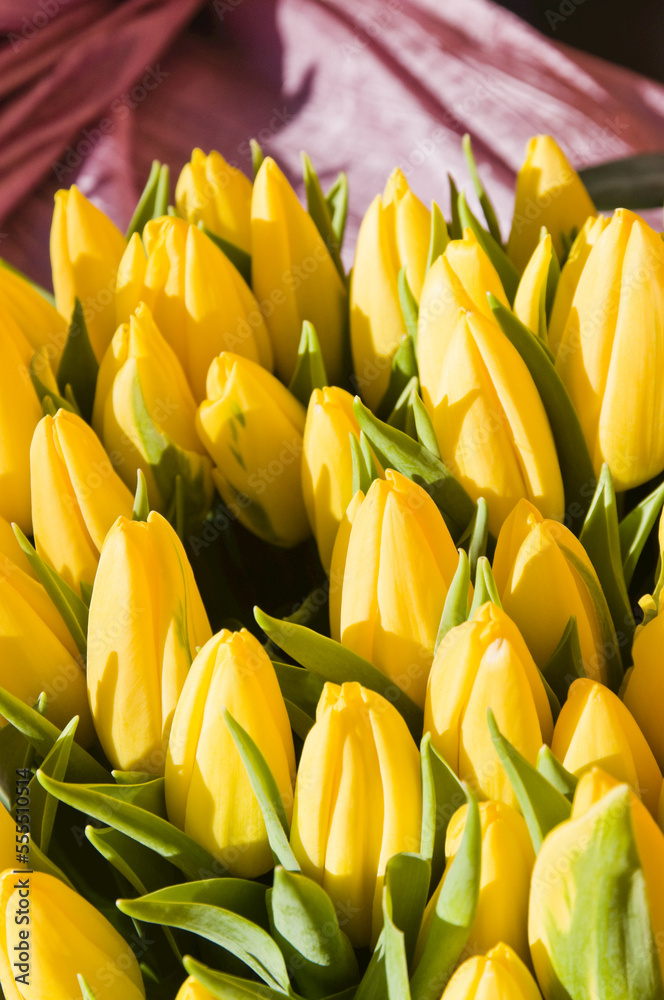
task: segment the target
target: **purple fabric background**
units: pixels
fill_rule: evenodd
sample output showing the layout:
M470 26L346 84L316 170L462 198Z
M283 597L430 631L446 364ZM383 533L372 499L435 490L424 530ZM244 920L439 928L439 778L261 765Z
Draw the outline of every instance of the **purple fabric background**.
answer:
M488 0L213 0L212 32L206 37L185 28L201 5L200 0L5 0L0 3L0 24L11 35L0 53L0 254L48 285L48 233L54 191L75 182L124 229L155 157L170 164L175 178L193 146L219 149L228 160L250 170L248 137L257 136L265 151L275 156L301 191L299 153L306 148L326 186L342 168L349 173L351 200L346 253L349 258L363 211L397 163L404 169L415 192L428 203L434 197L448 214L447 171L468 185L459 136L470 131L480 169L494 200L506 236L511 213L513 181L529 135L547 131L557 137L577 168L641 151L664 149L664 86L587 55L555 44ZM659 227L661 212L649 214Z

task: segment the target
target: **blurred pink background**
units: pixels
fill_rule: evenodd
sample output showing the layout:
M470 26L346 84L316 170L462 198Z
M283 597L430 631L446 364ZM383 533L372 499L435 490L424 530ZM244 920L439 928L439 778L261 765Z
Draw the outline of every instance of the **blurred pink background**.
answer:
M350 258L361 215L394 166L401 165L415 191L425 202L435 198L448 213L447 172L468 187L459 139L467 130L472 136L475 154L507 235L511 213L513 180L529 136L543 131L555 135L577 167L664 147L664 87L634 73L550 41L504 9L484 0L221 0L209 3L205 30L187 27L204 4L197 0L3 0L0 17L7 39L0 53L0 255L49 286L48 233L54 191L75 183L125 229L154 157L170 164L174 181L193 146L218 149L231 162L250 172L249 137L257 137L265 151L275 156L301 192L300 150L307 149L326 187L342 168L349 174L351 201L345 255ZM648 214L659 227L661 211Z

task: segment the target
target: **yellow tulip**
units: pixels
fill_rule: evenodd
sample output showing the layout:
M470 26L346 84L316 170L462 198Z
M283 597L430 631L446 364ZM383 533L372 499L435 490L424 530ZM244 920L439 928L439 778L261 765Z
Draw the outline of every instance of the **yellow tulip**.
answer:
M547 282L552 259L553 250L551 237L548 233L539 242L527 264L519 283L514 301L514 312L519 320L544 341L548 342L546 316L546 296Z
M406 330L399 301L398 278L401 268L405 266L407 280L415 298L419 300L424 280L430 239L430 212L412 192L402 171L397 168L389 178L382 196L377 195L367 211L358 235L350 294L350 327L354 370L358 389L369 406L375 410L388 387L391 361Z
M213 995L197 980L193 976L189 976L182 985L176 996L175 1000L214 1000Z
M29 343L33 352L40 350L46 353L47 360L56 367L67 339L68 323L45 297L22 276L3 265L0 269L0 298L3 308L3 314L8 315Z
M195 226L173 216L149 221L144 230L143 245L137 234L132 237L120 265L116 298L117 323L125 323L141 301L147 304L160 331L177 355L197 401L204 398L207 371L214 357L223 350L231 350L270 369L272 365L272 351L266 326L256 299L238 271L221 250Z
M6 871L0 875L0 911L3 917L0 932L0 982L6 1000L70 1000L81 995L78 974L84 978L97 1000L140 1000L146 996L138 963L129 945L96 908L58 878L39 872L25 874ZM28 914L28 921L15 918L17 913Z
M493 573L504 610L518 626L538 666L544 669L562 637L570 617L575 615L584 668L587 676L606 683L609 676L609 656L616 656L616 640L607 605L593 566L582 545L569 529L556 521L543 517L532 503L521 499L505 521L498 536L493 565Z
M474 499L484 497L488 504L490 532L497 535L501 525L521 496L530 499L548 518L561 519L564 509L563 484L553 437L544 406L524 361L496 323L477 312L461 311L426 403L430 413L443 460Z
M247 252L251 253L251 210L252 184L242 171L229 164L220 153L213 151L206 156L201 149L197 148L192 151L191 159L182 169L176 187L175 196L178 212L192 224L203 223L208 230Z
M458 555L442 515L424 489L394 470L387 469L385 480L375 480L366 495L355 499L352 526L343 533L344 552L340 541L335 549L332 564L335 588L342 587L331 608L332 637L369 661L390 678L416 702L422 706L444 603L458 564Z
M479 803L481 830L481 858L479 899L475 917L465 948L466 954L481 954L502 942L512 948L523 961L528 961L527 913L531 871L535 860L534 848L523 816L504 802L488 801ZM467 816L467 805L463 805L453 815L447 829L445 849L446 861L445 873L426 907L416 953L423 947L441 890L453 859L459 850Z
M517 955L507 944L499 943L484 955L469 958L458 968L445 989L441 1000L542 1000L537 984L528 969Z
M382 922L382 890L387 860L399 851L419 851L422 807L419 752L400 713L381 696L351 681L340 686L327 682L317 706L316 721L305 741L297 774L290 844L303 872L323 886L343 916L342 925L352 944L358 948L376 941Z
M310 526L316 539L321 562L325 570L329 573L337 531L353 495L352 484L352 460L349 439L350 434L359 440L360 431L353 409L353 396L337 386L314 390L309 401L303 438L302 482L304 501Z
M625 705L631 713L649 745L661 770L664 769L664 729L662 725L660 708L664 694L664 676L663 661L664 639L664 589L660 593L658 614L645 625L637 630L632 649L633 667L626 676L626 681L622 697Z
M644 358L656 358L664 348L664 244L659 235L634 213L619 208L592 248L580 276L556 356L556 367L577 410L596 473L608 462L616 489L621 491L640 485L664 470L664 387L656 364L644 363Z
M530 139L526 149L526 159L519 171L516 183L516 199L511 231L507 247L508 254L520 271L524 269L539 240L541 228L545 227L552 237L554 248L559 260L563 259L566 246L574 238L589 216L596 214L596 210L581 180L554 139L544 134Z
M177 450L178 461L177 470L183 478L187 492L196 494L199 501L196 505L203 512L210 506L213 490L211 465L195 429L196 404L177 356L162 336L145 304L141 303L127 323L118 328L100 366L94 404L93 425L125 484L131 489L135 489L139 467L145 474L152 508L167 513L173 500L174 480L173 465L166 472L160 464L166 437ZM163 446L161 450L155 451L155 444Z
M210 365L207 381L207 397L200 406L197 415L197 427L200 438L215 464L213 479L225 503L240 522L264 540L280 546L290 547L304 540L310 532L303 500L301 471L305 409L280 381L259 365L235 354L223 353Z
M494 749L487 721L487 709L492 709L501 732L532 765L543 743L550 743L553 730L552 714L543 681L518 629L505 612L488 602L478 609L471 620L450 630L436 651L426 693L424 730L431 733L433 744L457 774L485 796L518 807L515 793Z
M114 470L111 461L94 432L79 416L60 409L53 418L48 415L42 418L35 430L30 450L30 462L32 485L32 514L36 549L39 554L73 588L80 591L82 584L91 585L94 579L103 540L118 515L132 515L133 496Z
M274 161L268 157L263 162L254 182L252 202L252 284L267 323L274 353L276 371L282 381L288 383L294 373L303 321L311 321L317 331L329 382L334 383L340 379L347 297L343 281L313 220L300 204L291 186Z
M177 707L170 736L166 769L166 800L169 818L222 862L231 874L244 878L255 878L273 867L273 859L261 811L238 750L221 715L223 707L248 732L268 762L290 819L293 804L292 785L295 775L294 747L288 716L272 663L257 639L244 629L238 632L223 630L212 637L202 648L193 663Z
M17 325L8 317L0 318L0 354L2 358L0 369L0 516L17 523L29 535L32 530L30 464L30 443L42 413L41 405L29 377L30 348Z
M118 268L126 247L126 239L105 214L95 206L74 185L68 190L61 190L56 193L50 240L50 249L53 283L57 309L68 324L71 318L76 297L80 300L91 343L96 357L100 361L115 330L114 299Z
M509 307L500 279L493 265L471 231L467 228L463 239L450 242L443 255L438 258L427 273L421 296L418 321L418 358L423 401L431 411L439 401L438 387L445 357L456 328L460 309L477 311L488 319L493 319L486 293L492 292L502 304Z
M567 770L576 775L581 775L594 766L600 766L620 782L627 783L637 793L651 813L656 817L662 783L662 773L646 740L630 712L615 694L602 684L581 677L572 684L554 729L551 749Z
M87 683L91 709L100 743L114 767L124 770L141 770L163 774L169 732L175 710L197 648L210 639L211 631L190 564L175 531L159 513L151 512L146 523L119 517L104 541L90 606L88 632Z
M556 290L548 331L549 346L555 357L566 325L578 283L592 248L604 230L609 224L609 219L602 215L588 217L573 243L566 261L561 271Z

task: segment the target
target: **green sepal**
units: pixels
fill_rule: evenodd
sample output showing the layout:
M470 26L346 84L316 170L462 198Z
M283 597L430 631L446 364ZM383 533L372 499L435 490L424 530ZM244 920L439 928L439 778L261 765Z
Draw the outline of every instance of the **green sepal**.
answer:
M569 818L571 811L571 806L567 798L526 760L520 753L500 732L493 713L490 707L487 711L488 724L492 740L501 763L510 781L528 828L535 851L537 854L545 837L553 828Z
M466 794L462 783L431 742L431 733L425 733L420 744L423 802L422 832L421 836L420 853L431 865L431 885L436 886L442 876L446 864L445 851L445 843L448 824L456 810L466 802Z
M137 521L147 521L150 510L146 477L143 471L140 467L137 471L137 483L132 513L132 520Z
M485 555L478 558L474 586L473 599L468 617L472 618L475 613L483 604L490 602L502 609L502 605L489 560Z
M441 210L437 203L433 201L431 211L431 224L429 248L426 266L427 273L434 262L444 253L446 248L450 241L447 225Z
M57 373L57 383L61 393L67 397L69 390L80 414L87 423L91 422L99 365L91 344L80 300L76 297L66 341L60 360Z
M520 278L519 273L501 246L490 233L484 230L469 208L463 191L459 193L458 202L459 218L463 231L470 229L497 272L509 303L513 304Z
M212 969L190 956L185 956L183 962L186 972L191 975L215 998L222 1000L283 1000L283 996L295 996L290 990L273 989L261 983L224 973L218 972Z
M268 764L255 742L242 726L237 722L226 708L222 708L222 715L240 755L252 788L260 806L270 846L277 862L289 871L298 872L300 867L292 851L289 841L290 828L287 813L279 789Z
M23 280L34 290L51 305L55 308L55 300L54 295L16 267L6 260L0 257L0 268L5 269Z
M386 885L383 891L383 899L382 903L383 919L382 939L384 953L387 1000L411 1000L408 971L408 962L406 952L405 933L398 928L391 915L390 899L388 890Z
M354 404L354 412L361 428L367 436L378 461L384 469L393 468L405 475L427 491L442 514L454 540L459 538L474 515L475 504L463 487L446 466L427 449L403 432L380 420L356 397Z
M449 235L451 240L458 240L462 239L463 234L459 212L459 194L454 180L451 174L447 173L450 193L451 215L451 219L449 227Z
M462 139L462 147L471 179L488 227L488 231L498 245L502 247L502 239L496 213L480 178L472 149L470 133L466 133Z
M308 406L310 397L314 389L321 389L329 385L323 357L318 336L314 326L309 320L303 322L295 370L288 388L304 407Z
M44 854L48 854L49 847L58 805L58 800L47 794L34 776L29 784L30 810L30 834L36 844ZM61 732L53 746L40 765L42 771L57 780L63 780L66 774L78 722L78 717L74 717Z
M247 285L251 288L252 276L252 258L250 254L242 248L218 235L207 228L202 221L199 221L197 226L222 252L233 265L239 273Z
M629 589L637 563L650 534L658 519L664 503L664 481L626 515L619 525L619 534L621 555L625 585Z
M406 330L412 340L414 353L416 353L417 345L419 305L411 289L408 281L406 267L401 267L398 277L398 289L400 306Z
M169 190L169 168L167 164L162 164L157 160L153 160L148 179L133 214L126 233L126 240L130 239L134 233L142 234L145 225L151 220L166 215L170 199Z
M516 349L527 367L542 401L551 429L558 457L564 488L566 508L566 523L578 532L589 504L595 482L595 478L591 459L579 420L569 395L551 359L549 349L516 316L492 295L488 293L489 302L494 316L502 330Z
M391 919L398 930L403 933L407 967L412 962L427 900L431 879L431 866L428 860L421 855L407 852L402 852L391 857L387 864L385 874L385 886Z
M422 953L411 980L411 990L412 1000L438 1000L453 972L467 942L476 913L479 895L481 860L481 825L476 796L470 788L464 785L468 806L463 834L459 849L452 862L437 899Z
M260 145L256 139L252 138L250 141L250 145L252 161L252 168L254 181L264 160L264 154Z
M413 339L410 334L406 334L402 338L391 360L390 376L387 388L377 409L377 413L380 418L387 418L399 402L406 388L411 385L413 380L418 378L418 370Z
M470 609L469 601L470 585L470 563L466 553L461 547L458 551L459 557L457 568L447 593L435 644L435 650L437 650L441 642L450 630L468 620Z
M332 226L339 248L342 247L348 211L348 179L346 173L341 171L325 196L325 200L329 211Z
M320 1000L350 987L358 982L360 977L356 956L347 935L341 930L335 906L326 891L308 877L277 867L274 873L273 887L267 894L271 933L292 972L294 984L298 991L311 1000Z
M566 769L547 745L543 744L538 754L536 768L539 773L571 803L573 802L574 793L579 779Z
M68 394L68 399L59 394L57 383L48 360L42 350L38 350L33 355L30 363L29 374L31 382L41 404L44 415L54 416L59 409L63 409L81 416L75 401ZM40 376L40 372L44 374L46 381Z
M273 618L256 607L253 612L257 623L275 645L324 681L341 684L347 681L356 681L386 698L402 715L414 739L418 741L422 733L423 719L421 708L388 677L367 661L340 643L303 626Z
M345 285L345 275L340 253L340 244L333 224L329 205L323 193L317 174L309 157L306 153L302 152L303 178L306 193L308 212L313 220L342 280Z
M578 632L576 616L571 616L559 642L542 672L544 677L556 695L561 704L566 701L568 690L570 686L575 680L586 676L584 668Z

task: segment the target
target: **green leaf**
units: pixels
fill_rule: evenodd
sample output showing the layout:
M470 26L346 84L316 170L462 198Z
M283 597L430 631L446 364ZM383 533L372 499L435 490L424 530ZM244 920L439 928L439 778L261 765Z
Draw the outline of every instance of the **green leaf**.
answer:
M252 138L250 141L250 146L252 158L252 165L254 180L264 160L264 155L260 145L257 140Z
M538 853L544 839L551 829L568 819L571 812L570 802L543 775L538 772L500 732L490 707L487 712L489 729L493 743L501 763L507 774L527 825L535 851Z
M366 465L363 452L362 452L359 441L353 433L349 431L349 445L351 453L352 469L352 486L353 496L360 489L365 495L373 480L370 472Z
M208 990L213 997L222 1000L283 1000L284 995L293 996L292 991L276 990L257 982L215 971L189 956L185 956L183 963L188 974L194 976L197 981Z
M416 391L412 396L412 406L417 438L422 445L437 459L442 461L439 446L431 418L422 400Z
M477 566L474 587L473 600L468 617L472 618L476 611L484 604L488 602L495 604L498 608L502 608L502 605L489 560L486 556L480 556L477 561Z
M69 386L81 415L88 423L91 421L99 366L90 341L80 299L76 298L65 344L58 368L57 381L61 393L65 394Z
M437 635L435 648L436 650L445 636L451 629L469 619L470 567L468 557L463 549L458 549L459 559L456 571L446 597L442 616Z
M561 704L566 701L568 689L574 680L586 676L583 664L576 617L571 615L560 641L543 670L542 674L553 690Z
M340 243L332 221L329 205L322 191L318 176L308 155L302 152L303 177L307 200L308 211L316 226L326 246L342 280L345 284L345 275L340 255Z
M353 680L380 694L396 707L403 717L414 739L419 742L423 723L421 709L389 678L367 661L342 645L303 626L272 618L256 607L254 613L256 621L273 643L302 665L325 681L331 681L338 684Z
M553 246L549 266L545 291L545 313L546 325L547 331L552 311L561 271L561 266ZM546 227L542 227L540 236L540 240L549 234Z
M79 973L77 976L78 983L81 990L81 994L82 1000L97 1000L96 996L83 976Z
M227 709L223 708L222 713L245 767L251 785L261 809L271 849L279 863L289 871L300 871L299 865L291 849L288 838L290 833L288 818L279 789L269 766L255 742L242 726L234 719Z
M474 580L476 576L479 559L486 556L489 537L489 517L488 504L484 498L480 497L477 501L476 513L470 525L470 537L468 551L471 576Z
M44 348L40 348L33 355L30 362L29 373L31 382L41 404L44 415L54 416L59 408L80 415L76 402L59 394L56 380L47 354Z
M427 900L431 877L431 866L428 860L417 854L403 852L393 856L387 863L385 875L385 887L391 920L396 929L403 933L407 967L413 958ZM389 962L388 964L388 983L389 981Z
M314 325L305 319L302 326L302 331L298 349L295 371L288 387L290 391L306 409L313 390L324 388L329 384L319 340Z
M137 474L137 484L132 515L132 520L137 521L147 521L150 510L146 478L142 469L138 469Z
M346 989L359 981L359 971L356 957L349 939L340 928L334 904L326 892L309 878L277 867L274 874L274 885L268 896L271 932L292 972L295 986L305 997L317 1000Z
M420 854L431 863L431 885L437 885L441 878L445 867L445 841L448 824L453 815L466 801L464 786L431 742L431 734L426 732L420 744L423 794L423 812Z
M61 801L132 838L164 857L191 879L199 879L205 874L217 872L222 866L210 853L166 820L130 802L121 800L118 795L120 789L135 786L72 784L56 781L38 771L37 776L44 789Z
M489 302L494 315L501 328L520 355L529 370L541 399L549 421L557 453L564 485L566 509L566 523L578 532L588 506L595 479L592 463L579 420L571 400L541 339L534 336L516 316L489 293Z
M451 216L451 220L449 228L449 235L451 240L460 240L463 235L459 213L459 195L453 177L448 173L448 180L450 192Z
M391 364L390 376L387 388L378 408L379 417L385 417L391 413L408 385L412 384L412 380L418 378L418 371L414 343L411 335L407 334L402 338L392 359Z
M398 276L398 287L400 306L407 333L408 333L412 341L414 352L416 352L417 344L419 305L411 289L408 281L406 268L402 267Z
M497 272L510 305L513 304L520 278L519 273L501 246L490 233L483 229L467 205L465 195L462 190L458 198L459 221L464 232L467 228L471 230Z
M664 152L643 153L606 162L580 170L579 175L591 198L598 210L611 210L618 207L633 209L661 208L664 197Z
M619 536L625 586L629 588L641 553L657 521L664 504L664 481L637 505L619 524Z
M272 661L283 697L289 700L310 716L315 716L316 709L324 684L319 677L301 667L295 666L278 661Z
M384 890L383 907L383 940L385 960L385 972L387 988L387 1000L410 1000L410 994L407 959L404 933L395 925L390 914L388 902L387 890Z
M399 397L386 421L388 425L396 428L415 440L419 440L417 430L414 413L414 398L418 395L419 385L418 377L413 377L407 384Z
M434 201L431 210L431 227L429 248L426 267L426 271L428 271L437 258L443 254L450 240L447 225L438 204Z
M486 221L489 232L498 245L502 247L502 239L496 213L480 179L472 149L470 133L466 133L462 139L462 147L472 182Z
M335 181L327 193L325 197L333 228L340 250L343 242L348 209L348 180L345 172L340 172Z
M464 786L468 807L464 831L459 849L451 864L438 896L423 950L411 981L411 992L413 1000L438 1000L453 972L467 942L476 913L479 893L481 858L481 831L479 811L476 798L472 790Z
M294 733L304 741L313 726L315 722L315 716L310 716L296 704L285 698L284 703L288 714L290 726Z
M359 424L366 435L378 460L384 469L392 467L425 488L441 512L454 539L458 539L474 515L475 504L460 483L440 460L421 444L402 432L378 419L356 398L354 404L354 411Z
M134 233L142 234L144 227L148 221L166 214L169 201L169 166L154 159L150 173L144 189L140 197L126 233L126 239L129 240Z
M222 252L233 265L239 273L249 288L251 288L252 276L252 259L250 254L242 248L234 244L208 229L202 221L198 221L198 227Z
M266 903L267 887L257 881L231 877L207 879L167 886L149 893L146 899L155 904L171 903L192 905L197 904L220 908L241 916L265 930L269 930L269 921Z
M31 835L43 853L48 854L49 847L58 805L58 800L47 794L33 776L30 785L30 793ZM66 774L78 722L78 717L74 717L67 725L56 740L53 746L40 765L43 772L58 780L63 780Z
M554 787L572 803L575 790L578 783L578 778L564 768L562 764L554 755L545 743L540 749L537 760L536 769Z

